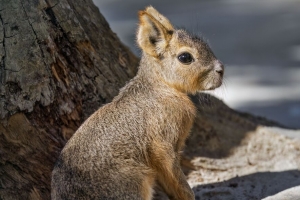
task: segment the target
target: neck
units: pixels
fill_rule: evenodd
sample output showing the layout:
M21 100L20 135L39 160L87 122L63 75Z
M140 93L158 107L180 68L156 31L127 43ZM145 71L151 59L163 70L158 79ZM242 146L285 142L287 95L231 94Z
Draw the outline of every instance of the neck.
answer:
M136 76L121 89L119 95L114 98L114 101L118 101L126 97L130 96L134 96L138 93L142 93L152 91L156 89L154 88L160 88L165 85L162 80L161 75L158 69L161 67L158 62L154 58L147 55L143 55L141 59L138 71Z
M163 78L161 72L162 65L161 67L161 65L156 58L153 58L153 57L146 54L143 54L140 63L139 70L137 76L145 80L150 83L155 84L157 83L158 84L163 82Z
M190 100L187 94L178 90L177 90L165 82L161 72L162 71L162 67L158 60L154 58L147 55L143 55L141 59L139 69L137 75L123 88L121 90L118 96L114 98L114 101L119 101L124 98L128 97L133 98L131 97L138 98L139 94L143 94L150 95L148 99L153 98L153 95L160 98L165 99L170 99L170 102L174 102L178 105L185 105L181 108L189 113L192 113L194 116L195 110L194 105Z

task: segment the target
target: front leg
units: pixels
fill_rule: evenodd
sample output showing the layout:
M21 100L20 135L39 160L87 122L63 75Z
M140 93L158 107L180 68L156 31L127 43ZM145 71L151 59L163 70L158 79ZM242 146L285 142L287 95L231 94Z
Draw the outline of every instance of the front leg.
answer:
M159 184L171 200L195 200L194 194L186 180L185 176L182 171L180 165L180 157L178 152L174 152L174 148L170 145L162 143L157 143L152 147L154 148L151 154L151 163L157 174L157 180Z

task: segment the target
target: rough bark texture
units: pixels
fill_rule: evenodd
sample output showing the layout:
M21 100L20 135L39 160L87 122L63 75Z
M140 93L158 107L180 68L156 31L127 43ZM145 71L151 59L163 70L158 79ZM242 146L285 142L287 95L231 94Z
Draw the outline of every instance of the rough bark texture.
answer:
M91 0L80 0L76 1L66 0L1 0L0 7L0 168L0 199L10 200L23 199L32 199L43 200L50 199L50 175L55 161L61 149L85 118L103 104L108 102L117 94L120 87L135 74L138 60L120 42ZM300 170L300 140L291 139L276 133L290 132L279 128L267 128L267 126L279 126L276 123L234 111L218 100L204 94L194 98L199 110L194 127L183 156L182 166L198 198L203 199L261 199L293 186L299 185Z
M103 104L109 102L118 92L119 88L123 86L127 80L134 76L137 68L138 60L126 47L122 45L117 37L110 29L108 24L91 0L70 1L66 0L32 0L28 1L22 0L1 0L0 5L0 114L0 199L50 199L50 175L55 161L61 149L84 119Z

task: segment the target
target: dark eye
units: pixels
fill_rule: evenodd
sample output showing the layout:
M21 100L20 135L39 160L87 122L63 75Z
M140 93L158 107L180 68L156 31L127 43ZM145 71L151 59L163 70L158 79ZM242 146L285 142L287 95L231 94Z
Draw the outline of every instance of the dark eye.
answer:
M194 61L194 60L191 54L187 52L183 52L185 53L181 53L178 57L178 59L181 63L185 64L189 64Z

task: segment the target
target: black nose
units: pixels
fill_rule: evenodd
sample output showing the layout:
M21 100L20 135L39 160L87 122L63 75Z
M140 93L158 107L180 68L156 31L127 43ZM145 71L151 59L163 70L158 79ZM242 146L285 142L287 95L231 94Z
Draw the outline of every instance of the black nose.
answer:
M222 76L223 76L224 72L224 70L222 69L216 69L215 71L218 73Z
M224 65L219 61L217 61L215 65L215 72L216 72L221 76L223 76L224 72Z

